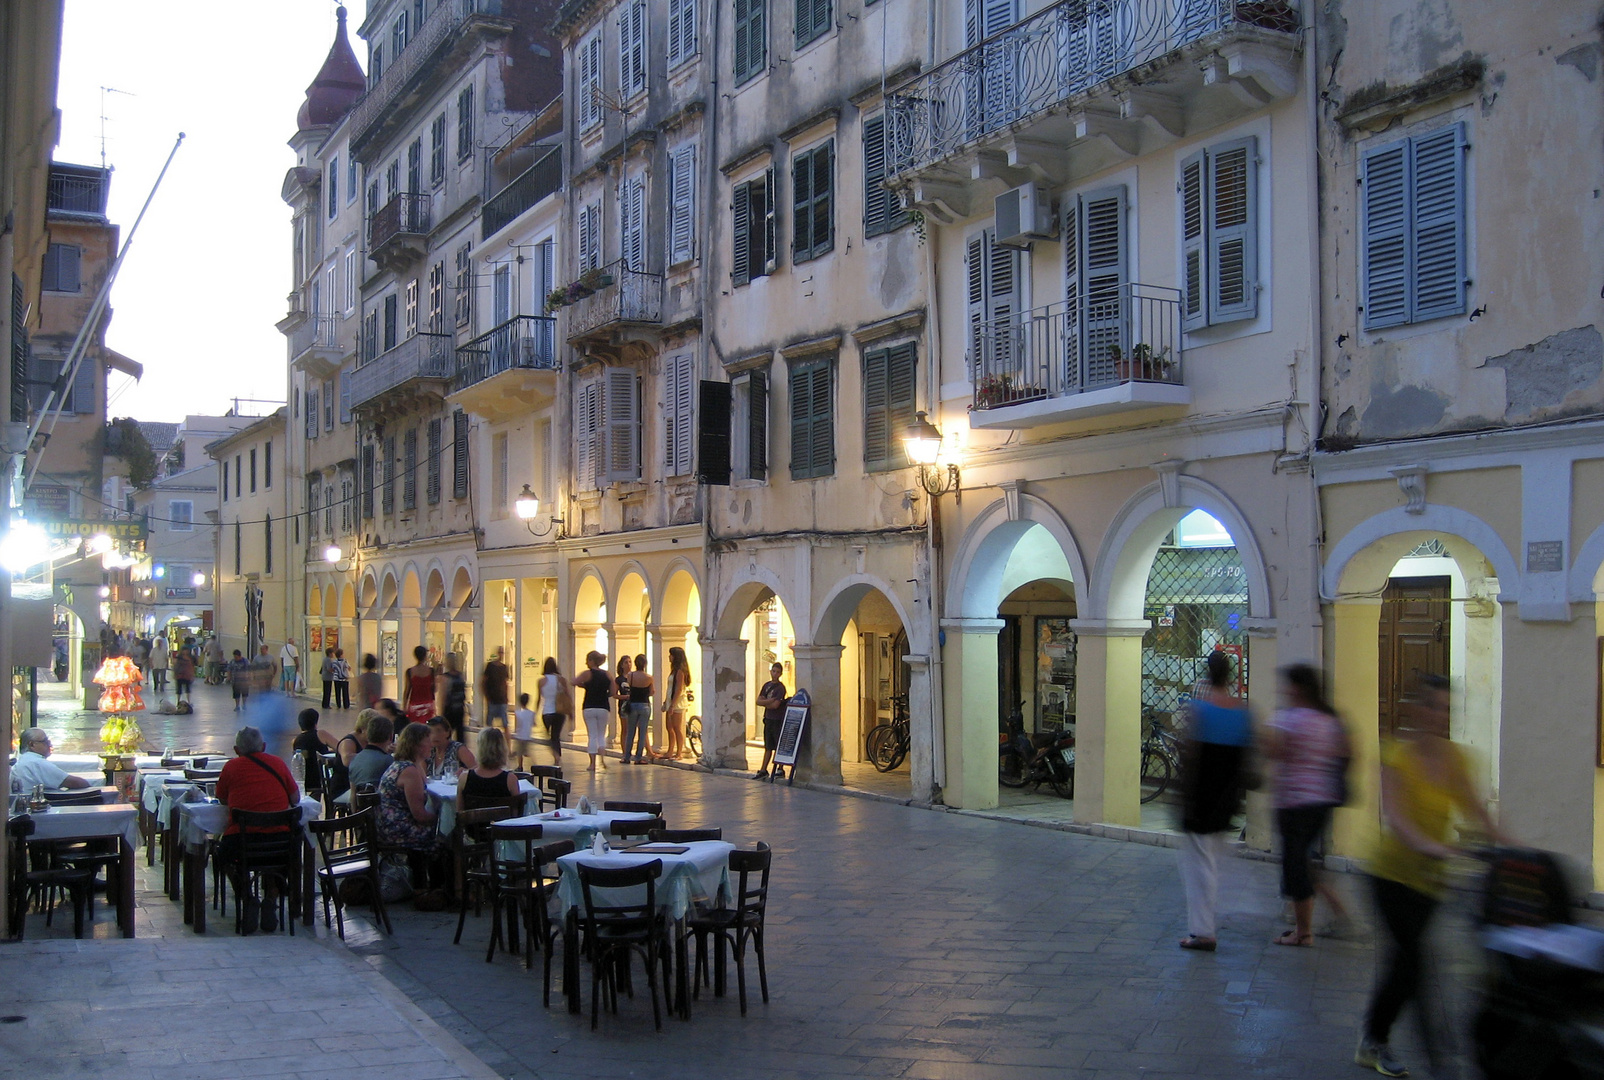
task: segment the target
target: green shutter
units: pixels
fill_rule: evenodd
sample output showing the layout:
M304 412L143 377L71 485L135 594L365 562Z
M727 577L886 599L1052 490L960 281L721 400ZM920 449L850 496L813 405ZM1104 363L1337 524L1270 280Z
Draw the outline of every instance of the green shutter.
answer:
M863 393L865 420L864 435L864 458L866 470L874 471L886 468L890 450L887 373L888 350L880 349L865 354L863 362Z
M733 193L733 285L740 286L748 284L750 280L751 210L751 183L743 183L735 186Z
M915 419L917 371L915 346L913 342L906 342L889 350L887 360L887 437L889 448L887 467L900 468L908 465L902 436Z
M1205 154L1200 150L1183 161L1181 168L1181 196L1183 257L1182 319L1185 330L1194 330L1207 325L1208 314L1207 307L1208 288L1206 277L1208 263L1205 236L1205 199L1204 184Z
M811 388L812 430L812 464L814 476L828 476L834 473L835 452L833 424L831 362L821 361L816 365Z
M792 365L789 374L789 387L791 430L791 474L793 479L804 479L812 476L811 399L812 367L803 365Z
M762 371L753 371L748 378L748 470L750 479L766 480L768 435L767 428L768 410L767 373Z
M1252 318L1257 314L1256 221L1256 196L1257 162L1256 139L1251 136L1211 148L1208 155L1208 204L1209 288L1208 317L1211 324Z
M881 114L865 120L863 126L865 205L864 226L866 236L873 236L887 230L890 195L882 185L886 175L885 160L885 116Z
M811 212L812 192L811 153L797 155L793 161L793 262L801 262L811 257L812 245L812 217Z

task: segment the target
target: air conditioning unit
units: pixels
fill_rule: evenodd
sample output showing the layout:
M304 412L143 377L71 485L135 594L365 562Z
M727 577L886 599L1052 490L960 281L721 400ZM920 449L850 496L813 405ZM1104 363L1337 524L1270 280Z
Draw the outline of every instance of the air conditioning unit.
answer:
M995 244L1027 249L1033 241L1053 238L1056 234L1056 222L1050 192L1041 184L1027 184L1007 191L995 198Z

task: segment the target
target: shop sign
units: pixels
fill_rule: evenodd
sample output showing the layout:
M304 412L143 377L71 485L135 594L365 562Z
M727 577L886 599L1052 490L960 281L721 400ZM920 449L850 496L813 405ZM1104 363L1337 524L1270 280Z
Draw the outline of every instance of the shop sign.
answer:
M811 701L808 692L799 688L788 701L784 715L774 758L775 765L791 767L794 783L794 770L803 733L810 715Z
M147 539L147 525L143 518L130 520L80 519L57 518L44 520L39 523L49 537L56 538L85 538L103 534L114 540L141 541Z
M168 587L164 590L165 598L169 600L191 600L196 598L197 594L197 590L193 587Z

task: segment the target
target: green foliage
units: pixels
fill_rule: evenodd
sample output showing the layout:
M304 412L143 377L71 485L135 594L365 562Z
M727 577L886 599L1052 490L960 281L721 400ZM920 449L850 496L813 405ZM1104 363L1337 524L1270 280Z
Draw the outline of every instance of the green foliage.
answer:
M103 449L106 454L120 458L129 466L129 481L137 488L145 488L156 479L158 462L155 454L134 418L117 418L108 423L103 432Z

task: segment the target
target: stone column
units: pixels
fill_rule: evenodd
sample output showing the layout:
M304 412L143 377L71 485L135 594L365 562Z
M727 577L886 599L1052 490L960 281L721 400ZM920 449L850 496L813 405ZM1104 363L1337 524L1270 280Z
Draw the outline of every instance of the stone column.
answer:
M909 666L908 706L910 721L910 739L909 762L911 793L915 801L930 802L934 793L934 759L935 741L944 734L935 730L932 702L933 694L930 659L924 655L907 655L902 658Z
M683 648L689 634L695 628L688 624L652 624L644 627L651 636L651 652L650 661L655 680L656 692L652 714L651 728L653 745L662 749L666 744L666 735L664 727L664 715L661 704L667 701L669 672L668 650L672 647ZM685 707L686 720L699 709L694 703ZM706 745L706 719L704 715L704 749Z
M840 645L798 645L794 646L798 687L808 691L812 704L811 716L798 758L799 774L804 779L820 783L839 786L842 782L841 763L841 700L840 661L845 648Z
M942 659L946 685L939 689L944 695L945 738L947 755L946 784L942 798L947 805L971 809L989 809L998 806L997 766L998 762L999 675L998 634L1004 622L994 619L945 619L941 624L947 636Z
M751 766L747 756L746 720L749 697L756 690L747 686L746 673L747 641L742 639L703 639L704 670L708 672L709 688L703 688L707 696L703 699L704 753L712 767L745 770Z
M1079 823L1140 825L1141 647L1148 624L1145 620L1116 621L1074 620L1070 624L1077 634L1076 753L1074 820Z
M1334 812L1333 853L1351 857L1366 857L1378 837L1379 805L1379 632L1381 608L1380 598L1362 598L1334 604L1329 609L1333 626L1328 638L1331 653L1329 686L1333 704L1347 726L1354 755L1350 770L1350 805Z
M633 660L635 656L645 653L641 639L645 627L638 623L613 622L610 629L610 639L613 649L605 666L615 678L618 674L618 659L626 653ZM615 700L608 726L607 744L608 748L617 748L621 746L624 732L618 713L619 702ZM656 657L648 656L649 664L655 664Z

